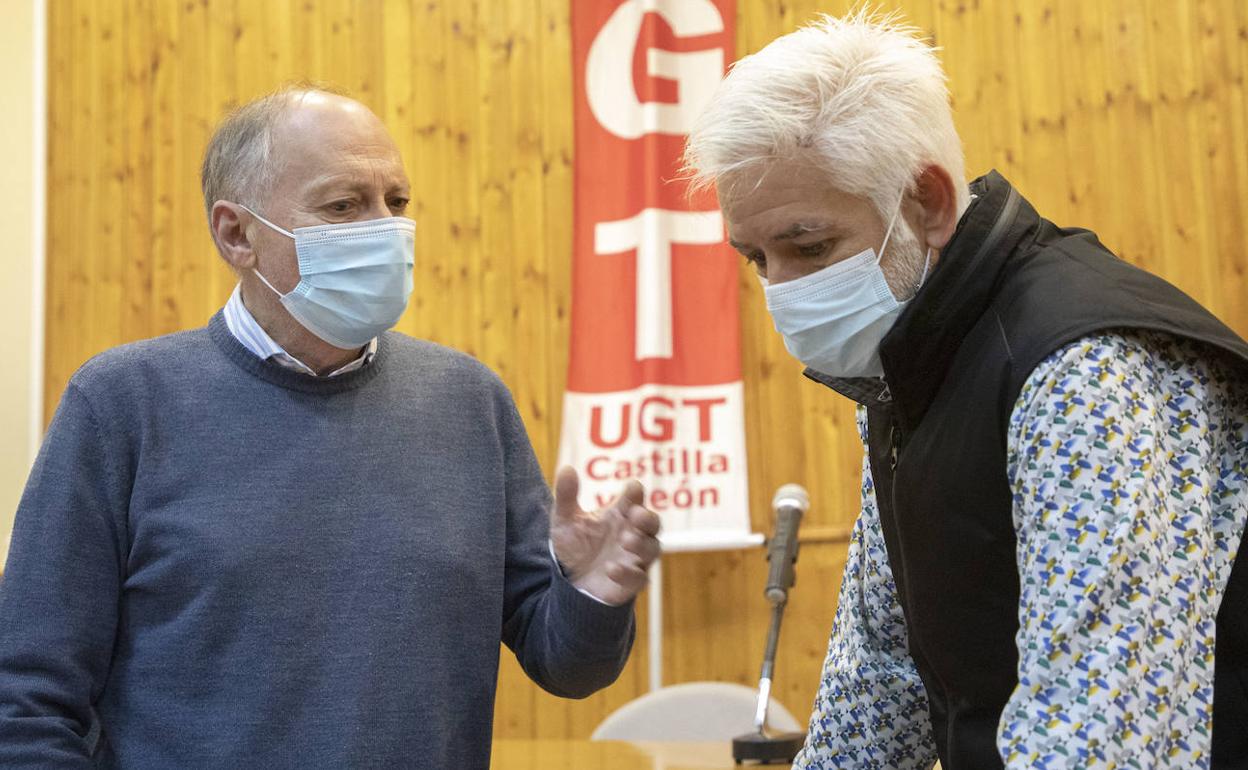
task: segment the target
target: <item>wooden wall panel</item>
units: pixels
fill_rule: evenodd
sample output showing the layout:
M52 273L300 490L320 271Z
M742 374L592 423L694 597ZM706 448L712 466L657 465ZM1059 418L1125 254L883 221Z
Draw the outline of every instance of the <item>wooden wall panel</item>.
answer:
M384 118L404 153L414 192L419 277L415 296L399 330L466 350L496 369L512 388L544 468L553 473L567 356L571 228L571 57L567 0L49 0L49 201L46 390L49 417L69 376L89 355L123 342L201 325L224 301L234 282L209 242L198 185L198 163L211 128L227 109L291 79L323 80L348 89ZM1238 0L1082 2L1078 0L910 0L893 4L941 45L971 175L999 168L1052 220L1094 228L1111 248L1190 291L1241 333L1248 333L1244 270L1248 255L1248 131L1244 79L1248 64L1248 6ZM767 532L769 496L784 481L805 483L814 498L781 653L776 693L795 713L804 714L813 698L845 557L844 538L855 516L860 454L849 403L804 380L772 329L756 283L743 268L741 285L752 513L756 529ZM675 555L666 560L665 665L668 682L709 679L749 682L756 676L766 620L762 552ZM565 702L538 691L505 656L495 732L501 736L586 736L609 711L644 691L647 653L643 640L618 685L585 701ZM738 50L750 53L820 12L843 13L849 3L812 0L739 0ZM645 601L638 607L644 641Z

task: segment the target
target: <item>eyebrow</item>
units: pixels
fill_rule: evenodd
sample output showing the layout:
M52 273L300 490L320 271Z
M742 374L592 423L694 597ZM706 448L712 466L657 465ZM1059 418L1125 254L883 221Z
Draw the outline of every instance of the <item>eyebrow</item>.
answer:
M366 190L372 185L350 174L336 174L317 181L307 191L309 195L315 196L326 195L332 192L347 191L354 193ZM398 192L410 195L410 183L400 179L391 180L386 189L387 193Z
M813 225L802 223L796 223L770 237L769 241L788 241L808 233L830 229L832 238L840 238L840 230L833 224ZM741 252L746 250L746 245L729 238L729 245Z
M771 240L776 241L790 240L806 233L824 229L828 226L809 225L801 223L795 223L779 233L772 236Z

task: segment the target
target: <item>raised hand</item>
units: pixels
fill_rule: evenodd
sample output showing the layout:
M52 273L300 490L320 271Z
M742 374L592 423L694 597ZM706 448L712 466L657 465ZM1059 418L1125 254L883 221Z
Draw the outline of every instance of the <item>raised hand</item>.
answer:
M566 466L557 473L555 485L555 500L551 514L551 538L556 555L574 586L609 604L620 605L634 598L647 582L647 569L661 552L657 537L660 527L659 517L642 506L644 487L637 481L629 481L620 495L612 504L593 514L581 509L578 503L579 477L574 469Z

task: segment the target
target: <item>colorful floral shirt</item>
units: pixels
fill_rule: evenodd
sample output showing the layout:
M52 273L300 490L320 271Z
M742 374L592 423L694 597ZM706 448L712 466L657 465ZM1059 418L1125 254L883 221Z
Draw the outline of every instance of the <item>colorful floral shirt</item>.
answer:
M1007 768L1208 768L1212 722L1215 619L1248 516L1248 384L1238 382L1191 343L1156 334L1126 333L1087 337L1055 352L1032 372L1012 411L1007 448L1020 581L1019 680L999 722L997 746ZM793 767L814 770L841 768L929 769L936 760L924 689L907 651L906 629L886 555L869 467L864 459L861 512L854 527L830 644L806 745ZM866 443L865 413L859 412L859 432Z

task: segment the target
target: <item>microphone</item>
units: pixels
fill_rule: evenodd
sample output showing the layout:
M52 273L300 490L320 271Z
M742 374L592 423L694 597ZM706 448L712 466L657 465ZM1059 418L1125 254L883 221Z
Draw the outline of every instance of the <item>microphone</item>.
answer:
M787 592L795 583L794 567L797 556L797 536L801 518L809 508L809 496L804 488L796 484L786 484L777 491L772 503L776 518L776 526L768 547L769 573L764 595L772 607L772 616L760 674L758 699L754 721L755 731L733 738L733 757L736 763L753 762L769 764L779 761L790 765L802 746L806 736L802 733L768 734L767 717L780 629L787 600Z
M794 566L797 559L798 544L797 540L798 530L802 516L809 508L809 495L803 487L797 484L786 484L776 491L772 504L776 520L775 530L768 546L769 575L764 593L766 599L774 606L787 601L787 591L795 584Z

